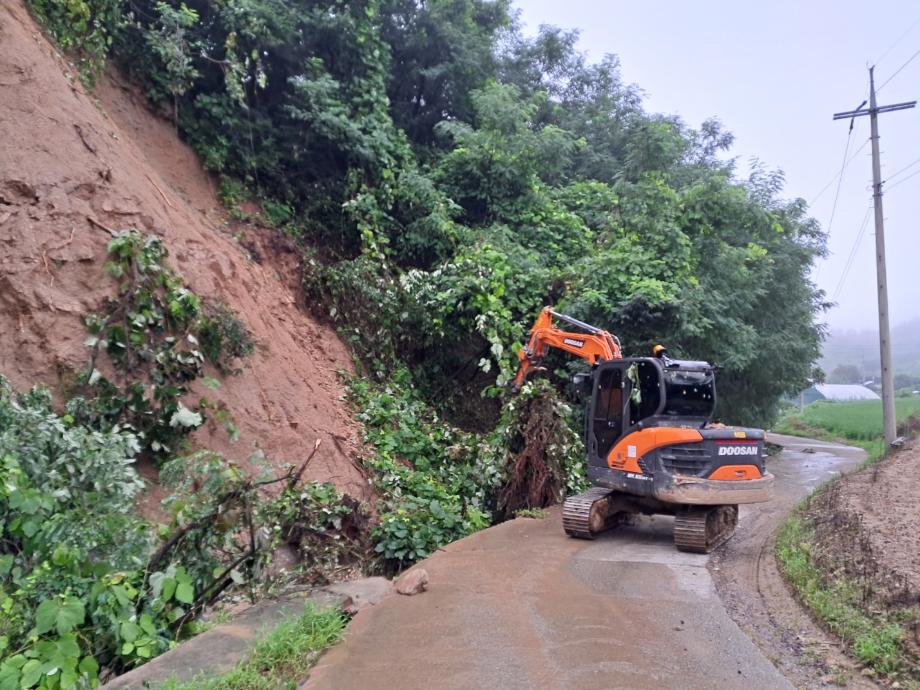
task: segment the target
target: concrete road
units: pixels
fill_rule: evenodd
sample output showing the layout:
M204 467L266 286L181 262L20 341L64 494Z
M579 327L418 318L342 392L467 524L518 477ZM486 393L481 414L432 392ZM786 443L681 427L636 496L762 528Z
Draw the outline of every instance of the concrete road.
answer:
M311 690L366 688L522 689L537 688L789 688L793 687L728 616L706 566L710 556L678 553L671 541L672 518L656 516L606 534L593 542L570 539L562 531L559 508L548 511L546 519L516 519L452 544L421 564L430 574L430 591L414 597L392 596L359 612L348 628L345 641L323 656L305 687ZM803 488L853 462L829 452L810 455L790 450L771 462L777 465L778 492L801 495ZM757 514L757 506L742 511L742 522Z

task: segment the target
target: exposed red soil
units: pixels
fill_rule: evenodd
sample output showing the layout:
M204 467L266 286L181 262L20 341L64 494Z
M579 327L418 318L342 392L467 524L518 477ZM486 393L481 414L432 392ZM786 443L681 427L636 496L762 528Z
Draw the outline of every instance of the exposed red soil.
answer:
M336 372L351 369L349 352L333 331L310 317L301 304L299 255L287 239L274 231L229 225L216 197L215 186L192 151L178 139L171 124L152 115L143 100L115 75L106 75L91 94L84 89L73 72L40 31L20 0L7 0L0 7L0 372L19 390L40 382L58 390L88 359L80 317L99 308L115 286L104 270L108 229L132 228L160 236L170 252L170 263L195 293L229 306L239 314L257 341L256 351L242 362L242 374L223 378L217 392L203 388L192 393L226 405L241 435L233 444L221 425L211 423L194 434L194 443L244 463L255 452L262 452L272 465L299 464L319 437L323 442L305 477L311 480L330 480L356 497L367 497L368 481L354 461L358 443Z

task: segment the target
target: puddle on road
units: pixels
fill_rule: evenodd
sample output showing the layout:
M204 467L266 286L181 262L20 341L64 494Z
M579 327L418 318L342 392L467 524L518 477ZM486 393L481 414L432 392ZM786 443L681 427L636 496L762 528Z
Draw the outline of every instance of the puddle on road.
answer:
M779 456L767 461L767 469L776 476L779 491L798 486L805 486L812 488L823 483L832 477L842 472L859 466L864 459L864 455L855 452L847 453L852 457L845 457L815 448L815 452L805 452L801 450L784 450Z

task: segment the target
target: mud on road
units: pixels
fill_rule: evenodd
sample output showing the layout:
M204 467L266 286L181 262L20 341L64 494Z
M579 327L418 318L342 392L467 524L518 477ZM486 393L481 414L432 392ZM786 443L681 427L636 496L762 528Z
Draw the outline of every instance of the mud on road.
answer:
M694 688L814 688L829 683L838 666L846 670L844 657L819 662L835 650L798 608L772 564L770 540L776 526L801 497L834 474L861 462L861 454L842 447L816 447L813 454L794 444L770 463L777 478L777 498L773 503L743 509L738 534L714 557L676 552L671 541L673 518L654 515L586 542L565 537L558 508L548 512L544 520L519 519L488 529L448 546L421 564L430 574L430 591L414 597L392 596L378 604L361 610L349 626L345 641L321 659L305 688Z

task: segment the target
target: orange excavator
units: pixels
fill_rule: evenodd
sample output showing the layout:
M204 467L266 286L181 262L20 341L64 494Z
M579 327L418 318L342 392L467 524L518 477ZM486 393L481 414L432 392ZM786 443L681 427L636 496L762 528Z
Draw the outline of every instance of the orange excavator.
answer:
M559 349L584 359L592 366L589 374L576 375L575 384L591 390L586 424L587 474L594 488L566 499L563 510L563 526L569 536L591 539L635 513L675 515L674 542L679 550L706 554L729 538L737 526L738 504L768 501L772 498L774 477L764 469L764 430L710 424L716 401L714 369L707 362L671 359L664 347L656 345L652 357L623 357L618 339L613 334L545 307L530 332L529 343L519 351L520 365L512 387L517 391L537 369L549 348ZM565 331L553 326L554 318L579 330Z

